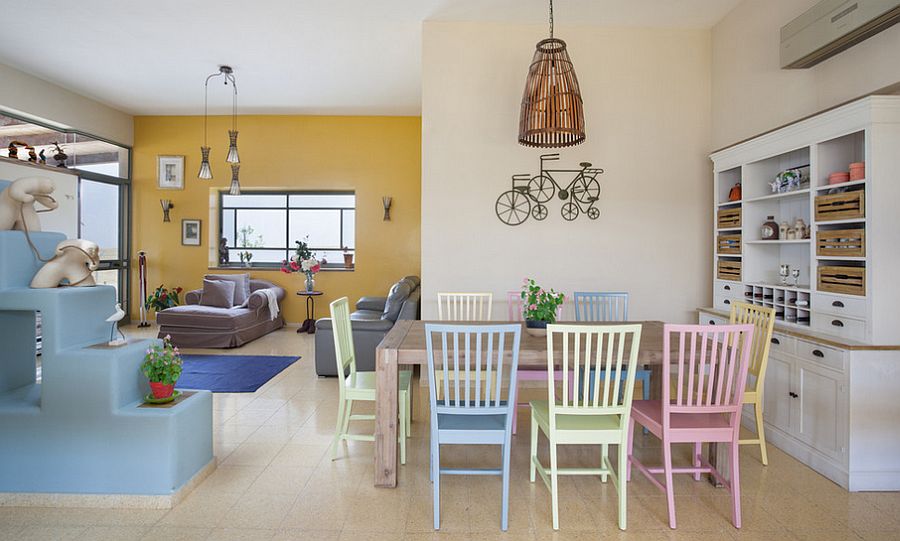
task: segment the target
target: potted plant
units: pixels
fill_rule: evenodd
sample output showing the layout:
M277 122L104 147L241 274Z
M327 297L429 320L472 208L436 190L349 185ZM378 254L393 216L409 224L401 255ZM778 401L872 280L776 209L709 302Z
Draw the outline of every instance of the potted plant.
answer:
M180 301L179 295L184 290L180 287L176 287L170 290L164 287L164 285L160 285L145 301L145 308L148 310L154 310L158 312L179 305Z
M245 267L251 267L251 261L253 257L252 253L248 251L239 252L239 256L242 263Z
M546 328L548 324L555 323L559 307L563 304L565 297L564 293L559 293L552 289L548 291L536 284L533 279L524 278L521 296L523 303L523 314L526 326L526 332L533 336L546 336Z
M296 246L295 255L289 260L283 260L282 263L281 271L288 274L295 272L303 272L306 276L305 286L308 293L314 291L314 275L321 270L321 264L316 258L308 246L308 242L304 241L295 241Z
M350 252L348 247L344 246L343 251L344 265L346 269L353 269L353 260L354 256L352 252Z
M258 248L263 246L263 239L261 234L257 234L252 226L246 226L238 229L238 247L247 249L248 248ZM245 250L238 253L241 263L246 267L251 267L251 262L253 255L249 250Z
M152 394L154 399L166 399L173 395L174 387L182 372L182 361L178 348L172 344L170 335L166 335L161 344L157 343L147 349L141 369L142 373L148 378Z

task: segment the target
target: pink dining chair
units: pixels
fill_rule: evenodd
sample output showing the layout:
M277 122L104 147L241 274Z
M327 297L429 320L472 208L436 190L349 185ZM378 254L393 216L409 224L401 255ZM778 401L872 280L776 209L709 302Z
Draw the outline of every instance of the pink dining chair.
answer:
M524 310L520 291L507 291L508 321L523 321ZM547 377L546 371L542 369L535 370L524 368L520 368L517 372L517 377L518 381L546 381ZM513 412L512 425L513 434L517 434L517 413L519 408L524 407L530 407L530 402L525 401L523 402L518 402ZM554 372L554 377L555 381L561 381L563 377L563 371L559 370ZM560 305L557 310L556 317L557 322L561 319L563 305Z
M742 399L747 380L751 347L754 330L753 325L668 325L664 326L662 374L670 374L671 384L662 384L662 400L633 401L628 440L628 480L631 476L631 465L636 466L649 480L666 494L670 528L676 529L673 483L673 473L690 473L699 481L701 473L710 473L729 490L732 498L733 523L736 528L741 528L740 485L738 452ZM640 462L633 454L634 424L639 423L662 441L663 466L651 468ZM729 448L731 479L727 480L702 456L701 445L705 442L727 443ZM693 467L672 467L672 446L676 443L692 443ZM654 475L664 474L664 485Z

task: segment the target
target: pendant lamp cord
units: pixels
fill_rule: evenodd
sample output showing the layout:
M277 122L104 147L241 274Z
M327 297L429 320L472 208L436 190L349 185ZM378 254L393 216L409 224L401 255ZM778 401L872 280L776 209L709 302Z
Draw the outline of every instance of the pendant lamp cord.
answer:
M207 136L208 130L208 83L213 77L224 76L224 84L228 85L230 80L233 90L232 126L232 129L236 131L236 110L237 94L236 81L229 68L225 67L230 71L227 72L222 69L218 72L210 75L206 78L204 86L205 87L204 104L204 146L207 146L208 140Z
M549 0L549 24L550 38L552 39L554 35L554 28L553 5L553 0Z

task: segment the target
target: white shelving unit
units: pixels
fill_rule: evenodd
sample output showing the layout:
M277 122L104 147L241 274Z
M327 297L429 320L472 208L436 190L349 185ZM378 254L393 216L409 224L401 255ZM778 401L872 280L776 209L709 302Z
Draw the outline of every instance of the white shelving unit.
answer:
M732 303L742 301L775 309L777 322L765 382L764 410L768 441L850 490L900 490L900 425L887 420L900 418L900 376L900 320L895 312L900 304L900 122L900 96L870 96L798 122L712 154L714 165L714 307L700 310L700 323L725 323ZM798 217L812 228L808 239L762 240L761 227L769 215L792 226ZM809 182L793 192L772 194L770 184L779 172L807 166ZM847 170L853 162L866 162L866 178L829 186L829 174ZM782 263L799 270L798 286L783 284L778 270ZM728 193L737 181L742 185L742 199L728 202ZM743 423L754 429L753 415L745 415Z

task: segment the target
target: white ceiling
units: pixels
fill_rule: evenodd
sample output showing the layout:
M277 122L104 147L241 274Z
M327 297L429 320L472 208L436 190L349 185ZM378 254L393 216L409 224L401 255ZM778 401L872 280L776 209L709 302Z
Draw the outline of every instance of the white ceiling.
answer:
M26 11L12 10L0 33L0 61L131 114L202 114L204 78L224 63L234 67L239 89L239 113L419 115L420 109L421 22L428 20L546 23L546 0L261 0L254 2L231 0L166 0L140 1L80 0L76 2L55 2L50 14L33 20ZM556 24L596 24L606 26L709 28L740 0L556 0ZM210 86L210 112L227 112L230 105L229 92L220 86Z

